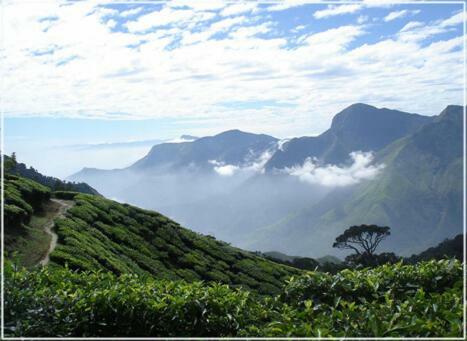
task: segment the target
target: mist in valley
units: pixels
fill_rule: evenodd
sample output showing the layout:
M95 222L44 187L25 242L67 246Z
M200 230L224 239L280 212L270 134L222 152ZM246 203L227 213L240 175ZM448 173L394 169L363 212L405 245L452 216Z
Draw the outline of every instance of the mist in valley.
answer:
M265 165L275 150L282 144L278 142L274 147L256 155L256 159L249 155L238 164L227 164L222 161L212 160L175 169L168 164L148 169L140 169L133 166L117 170L106 170L86 169L68 179L87 182L105 196L113 199L160 212L186 227L203 234L210 235L244 249L264 252L273 250L295 255L310 256L323 256L332 252L330 243L322 243L322 247L303 252L283 243L280 234L274 237L274 225L281 221L317 204L337 188L348 187L375 177L383 166L372 166L372 154L356 152L349 156L349 161L344 165L321 165L317 160L307 159L302 165L271 171L265 171ZM271 230L266 247L260 232Z

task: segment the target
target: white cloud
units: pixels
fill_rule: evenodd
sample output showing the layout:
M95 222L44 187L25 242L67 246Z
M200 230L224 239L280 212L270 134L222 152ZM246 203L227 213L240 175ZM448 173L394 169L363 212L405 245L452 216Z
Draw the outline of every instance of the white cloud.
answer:
M111 19L107 21L107 26L110 28L114 28L117 24L117 22L115 20Z
M218 33L227 31L233 27L237 25L241 24L247 21L247 18L243 16L236 16L238 17L224 19L216 22L210 25L210 27L200 32L193 33L189 31L183 32L183 37L182 44L191 44L205 41L213 36Z
M353 163L349 166L345 166L327 165L321 166L317 161L310 158L307 159L302 166L297 166L285 169L284 171L289 174L297 177L302 181L311 184L315 184L330 187L339 187L353 185L365 180L373 179L384 167L384 165L375 166L371 164L373 157L372 153L353 152L349 154Z
M399 35L399 39L403 41L422 41L433 36L448 32L453 30L453 26L461 24L463 20L463 13L459 13L446 19L427 23L417 22L409 22L400 30Z
M229 177L234 175L240 168L241 167L233 165L225 164L223 163L215 160L211 160L208 162L214 165L214 167L213 168L215 172L222 176L227 176Z
M345 14L354 13L358 11L362 8L362 6L358 4L349 4L347 5L330 5L325 9L314 12L313 16L317 19L321 19L333 16L341 15Z
M237 165L227 164L223 162L215 160L209 160L208 162L213 165L213 168L215 172L222 176L232 176L240 173L248 176L259 173L264 173L264 167L273 155L275 149L264 151L261 155L257 156L253 154L249 155L245 161L241 164Z
M438 114L447 104L462 102L462 33L434 44L428 39L440 33L461 31L455 26L461 18L457 13L435 23L407 25L398 35L380 38L370 25L349 25L319 30L319 26L296 34L282 32L274 14L265 10L253 14L235 15L225 18L214 13L229 6L224 2L180 1L167 3L162 9L147 13L150 7L138 18L127 21L130 32L115 32L124 22L120 13L97 6L95 2L73 2L66 6L51 3L19 2L4 6L4 53L1 60L6 73L4 79L3 108L7 116L34 115L116 119L171 118L193 126L193 133L208 134L224 129L237 128L280 136L311 135L327 129L334 113L355 102L365 102L375 105L428 114ZM242 103L271 102L288 105L266 105L239 109L221 105L228 98ZM301 25L284 15L290 28ZM301 2L281 2L276 5L298 6ZM315 7L309 5L303 8L311 16ZM362 43L368 33L373 39Z
M227 6L227 2L223 0L200 0L196 1L190 0L174 0L170 1L166 1L166 6L174 8L187 7L197 11L216 10L222 9Z
M385 16L383 20L386 22L388 22L396 19L401 18L407 15L408 11L406 10L401 10L399 11L395 11L391 12L386 16Z
M196 140L195 138L186 138L180 137L178 138L172 139L167 141L166 143L179 143L192 142Z
M144 8L145 7L138 7L131 9L120 12L119 15L122 17L127 17L135 15L140 13Z
M462 24L465 19L465 14L462 12L460 12L447 19L442 21L441 22L440 26L443 27L448 27Z
M411 30L415 28L421 27L425 25L421 22L414 21L410 21L399 31L402 32L403 32Z
M386 22L392 21L398 19L405 17L409 15L415 15L421 12L419 11L421 10L402 10L398 11L395 11L391 12L386 16L382 19Z
M290 30L295 33L296 33L305 29L307 27L304 25L299 25L294 28Z
M256 9L257 5L256 3L250 2L240 2L228 6L223 9L220 13L221 16L229 16L236 15L247 12L250 12Z
M169 7L163 7L160 11L156 11L140 16L136 20L127 22L125 25L130 32L145 32L154 28L172 24L180 25L189 21L203 21L208 20L214 17L215 13L199 11L199 12L187 9L173 9Z
M301 6L306 4L310 4L308 0L284 0L276 4L272 4L267 7L268 12L269 11L279 11L286 10L290 8Z
M265 171L264 167L274 154L275 150L267 150L261 154L257 159L243 167L242 170L255 173L264 173Z
M369 19L369 17L368 16L364 16L362 15L357 18L357 22L358 24L362 24L368 21Z
M278 147L277 145L278 150L283 151L285 151L284 147L286 143L290 141L290 139L286 138L287 139L282 139L278 141Z
M225 165L223 166L215 166L214 169L219 175L224 176L231 176L235 174L238 170L239 168L238 166L230 165Z
M246 38L251 37L257 34L270 32L272 28L272 24L271 22L267 22L260 25L244 27L240 27L238 28L234 31L229 34L230 37L242 39Z

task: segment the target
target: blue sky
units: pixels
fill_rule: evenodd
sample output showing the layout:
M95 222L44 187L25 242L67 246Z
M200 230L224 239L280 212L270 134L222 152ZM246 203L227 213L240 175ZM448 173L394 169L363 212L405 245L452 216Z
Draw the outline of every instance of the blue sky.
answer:
M334 114L353 103L360 102L429 115L438 114L447 104L462 104L463 68L462 50L463 4L396 4L386 1L365 1L356 3L314 4L304 1L260 2L180 1L133 3L111 2L7 2L4 7L5 47L2 63L7 71L4 83L5 141L7 150L26 150L32 143L41 148L77 144L173 138L182 134L208 135L235 128L282 137L319 134L328 128Z

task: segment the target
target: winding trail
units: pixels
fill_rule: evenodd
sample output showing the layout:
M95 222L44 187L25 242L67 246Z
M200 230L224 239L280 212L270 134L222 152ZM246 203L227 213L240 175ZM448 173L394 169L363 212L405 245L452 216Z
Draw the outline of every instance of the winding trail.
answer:
M50 254L52 253L56 246L58 238L57 234L52 230L55 224L54 221L58 218L63 217L67 210L74 206L74 201L57 199L51 199L51 201L59 205L57 213L44 225L45 232L51 236L50 244L46 254L45 254L43 259L38 263L43 266L47 265L50 259Z

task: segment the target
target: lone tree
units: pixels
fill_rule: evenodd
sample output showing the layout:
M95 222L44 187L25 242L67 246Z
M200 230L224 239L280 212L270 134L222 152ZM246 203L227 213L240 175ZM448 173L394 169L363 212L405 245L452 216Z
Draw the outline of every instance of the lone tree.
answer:
M366 256L373 257L376 249L382 240L390 235L390 227L382 227L375 225L362 225L358 226L352 226L343 232L345 233L338 236L334 242L333 247L343 249L352 249L360 256Z

